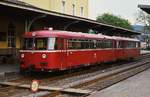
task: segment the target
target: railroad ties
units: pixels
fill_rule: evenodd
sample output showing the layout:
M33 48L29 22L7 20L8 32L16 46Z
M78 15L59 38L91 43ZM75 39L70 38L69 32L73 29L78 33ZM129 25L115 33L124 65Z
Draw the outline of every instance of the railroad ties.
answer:
M93 82L95 80L96 80L95 83L98 80L103 79L107 77L110 77L116 74L122 73L123 72L129 70L135 69L145 65L145 64L149 64L150 62L149 60L145 60L147 61L144 61L132 64L132 65L124 67L125 68L121 68L111 71L105 72L101 74L96 75L91 77L80 80L70 83L69 83L66 85L59 87L42 86L39 86L39 90L48 91L54 91L54 92L56 91L68 93L83 94L90 94L94 92L96 91L94 91L86 90L74 88L75 87L88 83ZM30 84L24 84L12 82L0 82L0 85L5 86L12 86L20 88L30 89ZM140 72L146 69L150 68L150 65L146 66L148 67L145 67L137 72L136 73ZM130 74L129 76L131 76Z
M93 91L79 89L69 88L53 87L45 86L39 86L39 90L52 91L57 91L71 93L84 94L89 94ZM28 84L23 84L11 82L0 82L0 85L8 86L12 86L21 88L25 88L30 89L30 85Z
M125 64L126 66L105 72L97 74L93 76L90 76L86 78L74 81L71 82L63 85L53 86L48 86L48 84L44 85L40 85L39 88L39 92L43 92L43 94L46 90L46 95L48 95L43 97L48 97L53 94L54 95L58 95L62 93L77 94L85 95L89 95L93 93L94 92L99 91L97 90L89 90L88 88L84 88L81 86L87 86L93 83L95 83L99 81L102 83L105 83L105 86L106 88L107 87L122 80L132 76L145 70L149 68L150 68L150 61L148 56L144 56L146 57L141 59L143 60L138 60L134 62L132 62L127 65ZM10 82L6 81L4 82L0 82L0 85L3 86L9 86L21 88L26 89L30 89L30 84L24 84L20 82ZM55 96L51 96L49 97L54 97ZM104 86L104 84L102 84L103 86ZM104 87L102 87L100 90ZM110 80L111 78L111 82Z

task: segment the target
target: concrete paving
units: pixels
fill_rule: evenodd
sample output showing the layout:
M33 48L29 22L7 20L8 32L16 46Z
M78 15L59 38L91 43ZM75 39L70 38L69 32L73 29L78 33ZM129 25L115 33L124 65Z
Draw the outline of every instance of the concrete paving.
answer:
M143 54L150 53L150 50L141 50L141 54Z
M0 73L9 72L19 72L19 65L17 64L0 64Z
M19 77L19 65L17 64L0 64L0 81L5 81L18 79Z
M103 90L96 92L89 96L87 97L150 97L150 69L148 70L147 70L138 74L123 81L113 85Z

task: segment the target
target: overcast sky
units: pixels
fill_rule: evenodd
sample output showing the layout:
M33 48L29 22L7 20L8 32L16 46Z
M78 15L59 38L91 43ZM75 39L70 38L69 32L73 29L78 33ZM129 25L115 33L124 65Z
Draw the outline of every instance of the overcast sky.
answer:
M137 13L139 9L138 6L137 8L138 4L143 4L150 5L150 0L89 0L89 18L94 19L100 14L100 15L104 13L111 13L115 15L118 15L129 20L132 24L135 24L136 13Z

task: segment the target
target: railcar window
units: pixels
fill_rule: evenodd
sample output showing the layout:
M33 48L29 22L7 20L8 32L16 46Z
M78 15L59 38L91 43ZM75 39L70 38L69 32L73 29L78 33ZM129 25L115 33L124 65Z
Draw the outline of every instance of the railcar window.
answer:
M90 40L86 39L85 40L83 44L85 48L83 49L90 49Z
M54 50L55 46L55 38L48 38L48 50Z
M126 43L126 45L127 43L126 48L136 48L136 42L131 41L127 41Z
M47 38L36 38L35 41L35 49L38 50L46 50L47 48Z
M75 44L77 49L81 49L81 42L78 38L78 40L76 40L76 44Z
M102 40L88 39L69 39L68 42L68 49L89 49L104 48L102 49L109 48L113 48L113 40ZM118 49L119 48L135 48L139 45L138 44L137 42L129 41L118 41L116 44Z
M113 48L113 44L112 40L103 40L103 43L102 48Z
M96 47L97 48L103 48L103 41L101 40L97 40Z
M105 48L105 41L103 40L102 39L101 48Z
M136 48L136 42L131 42L131 48Z
M33 38L24 38L23 43L23 49L28 50L32 50L33 48Z
M52 37L54 38L50 37L52 38L48 38L48 50L59 50L63 49L64 45L63 46L64 42L63 44L64 40L65 39L58 37Z
M118 46L118 48L124 48L124 41L119 41Z
M94 40L90 39L68 39L68 49L91 49L106 48L113 48L113 41L111 40L98 40L92 39Z
M86 48L86 41L85 40L77 39L69 39L68 42L68 49L82 49Z
M139 48L140 46L140 42L136 42L136 48Z
M94 49L95 46L94 41L95 40L91 40L89 41L90 49Z
M86 49L90 48L89 40L85 39L80 40L81 42L81 49Z
M71 49L81 49L81 44L82 46L81 41L82 40L76 39L69 39L68 42L68 48Z
M73 44L72 39L69 39L68 42L68 47L69 49L73 49Z

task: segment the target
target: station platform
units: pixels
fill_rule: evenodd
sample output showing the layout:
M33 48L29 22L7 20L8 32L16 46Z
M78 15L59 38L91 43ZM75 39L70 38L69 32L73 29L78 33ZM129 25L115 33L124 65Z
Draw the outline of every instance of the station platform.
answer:
M150 50L141 50L141 52L140 50L141 54L145 54L150 53Z
M94 93L87 97L150 97L150 69L147 70L142 72L136 75L125 80L111 86L107 88L100 91Z
M0 64L0 74L6 72L19 72L19 64Z
M18 77L19 73L19 64L0 64L0 81L4 81L13 79L17 79L19 76Z

